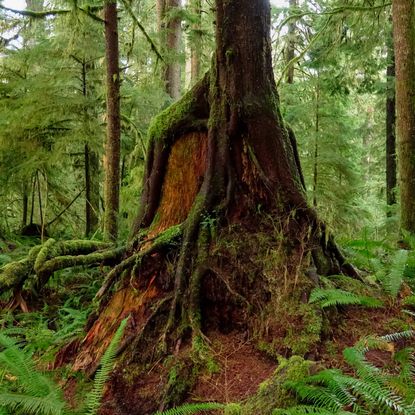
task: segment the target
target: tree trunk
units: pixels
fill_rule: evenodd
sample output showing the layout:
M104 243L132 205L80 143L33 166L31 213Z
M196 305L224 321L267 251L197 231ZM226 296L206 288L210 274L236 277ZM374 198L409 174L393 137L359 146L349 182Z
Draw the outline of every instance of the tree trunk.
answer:
M116 240L118 235L118 222L120 179L120 83L119 60L118 32L117 21L117 5L116 1L107 1L104 8L105 28L106 51L107 91L107 136L106 140L104 164L105 168L105 199L104 203L105 209L104 232L106 239L112 240Z
M121 348L127 363L114 373L108 389L108 414L116 409L119 414L147 414L161 407L175 404L183 398L196 380L193 368L206 366L205 338L214 331L254 333L265 342L270 330L281 333L295 320L303 321L308 350L317 339L308 333L312 324L298 311L315 283L316 271L309 277L305 271L311 267L319 273L353 272L307 202L295 140L283 125L272 68L270 33L270 5L268 0L216 0L216 52L212 69L184 97L154 120L149 132L149 148L141 204L124 260L109 273L96 299L101 301L98 314L90 318L89 329L74 363L74 370L93 371L122 318L131 316ZM169 355L177 362L177 381L169 382L157 362ZM138 387L157 378L157 391ZM134 385L134 402L130 401L128 385ZM111 290L117 282L117 290Z
M99 182L98 178L99 170L99 158L96 152L92 151L87 142L84 146L84 157L85 179L85 219L86 217L85 234L87 238L96 231L98 227L99 199ZM82 89L84 98L86 98L88 94L87 79L87 71L89 66L83 59L82 64ZM87 125L88 117L87 109L85 107L84 118L85 125Z
M415 41L413 28L414 24L414 0L394 0L392 4L393 26L396 72L396 96L397 118L396 122L398 142L398 162L400 183L401 217L401 229L411 233L415 232L415 109Z
M319 177L318 179L319 164L318 166L319 156L319 145L320 123L320 92L319 77L319 73L317 73L316 97L315 110L315 123L314 146L314 150L313 173L313 205L316 209L317 205L317 192Z
M85 162L85 212L86 218L85 235L88 237L92 235L97 230L99 221L98 219L99 207L99 182L98 178L99 166L99 159L97 154L91 150L88 144L85 144L84 150L85 154L84 158Z
M388 43L388 64L386 73L387 77L386 116L386 199L388 208L387 215L391 217L391 212L389 208L396 204L396 187L397 183L396 168L397 161L396 158L396 141L395 130L396 116L395 93L395 61L392 36Z
M292 84L294 81L294 64L289 64L295 57L296 25L294 20L291 20L288 27L288 42L286 52L286 59L288 67L287 68L287 72L286 77L287 83ZM289 0L289 6L290 14L292 14L298 6L298 0Z
M165 84L166 91L172 99L176 100L180 97L181 83L181 65L179 61L179 57L181 44L181 19L177 13L181 6L181 0L157 0L157 7L158 25L161 41L163 54L165 61L162 78Z
M190 9L194 17L194 22L191 28L192 31L190 39L190 50L191 54L190 71L191 78L190 81L192 86L200 79L201 65L202 43L202 35L201 31L202 27L202 0L190 0Z
M23 184L23 191L22 210L22 222L21 227L22 229L27 225L28 213L29 196L28 193L28 186L26 182L24 183Z

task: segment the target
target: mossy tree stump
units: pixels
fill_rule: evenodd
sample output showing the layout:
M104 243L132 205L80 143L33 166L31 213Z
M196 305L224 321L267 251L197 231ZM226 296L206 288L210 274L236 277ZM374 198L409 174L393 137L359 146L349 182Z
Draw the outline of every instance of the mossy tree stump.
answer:
M150 141L140 208L123 261L111 271L97 297L101 301L98 310L90 319L87 334L80 346L73 368L93 373L121 320L131 315L120 350L120 363L109 386L108 402L115 402L117 414L148 414L159 406L176 404L189 389L197 374L209 360L209 332L238 330L276 347L271 337L287 338L287 325L299 323L304 333L310 333L310 342L303 338L299 349L306 354L318 339L319 316L304 306L309 291L317 282L317 274L344 273L354 274L354 270L344 259L333 240L308 204L294 135L284 125L279 109L279 99L273 75L270 36L270 5L268 0L216 0L216 50L211 69L182 99L155 118L150 130ZM163 369L159 364L167 357L170 369ZM278 309L289 304L289 314ZM306 276L305 269L312 269L311 278Z

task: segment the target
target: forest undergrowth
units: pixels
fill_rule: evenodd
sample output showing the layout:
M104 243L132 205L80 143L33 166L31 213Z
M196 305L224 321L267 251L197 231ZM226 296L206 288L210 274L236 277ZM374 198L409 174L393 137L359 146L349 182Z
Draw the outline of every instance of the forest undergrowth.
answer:
M202 381L198 382L184 404L164 413L169 414L211 413L238 414L414 414L415 361L414 357L415 313L415 259L411 238L406 238L409 242L404 246L397 247L387 240L379 241L364 239L343 241L343 250L361 272L361 281L341 275L323 276L299 310L293 310L288 301L283 307L285 332L265 324L245 337L233 332L227 344L220 332L212 331L206 334L210 340L203 346L210 362L203 370ZM88 317L96 306L94 298L106 275L107 267L78 266L53 273L43 288L41 298L35 295L33 280L27 279L22 291L26 308L10 307L14 291L2 292L1 301L0 363L2 379L0 397L1 414L105 414L106 389L105 382L117 365L115 358L120 341L121 326L103 357L99 370L90 377L71 371L70 349L83 339ZM4 267L26 255L36 241L29 239L3 242L0 259ZM237 368L235 355L247 363L243 371ZM171 365L169 376L174 384L177 366ZM241 392L247 381L252 383L248 394ZM237 380L241 373L245 380Z

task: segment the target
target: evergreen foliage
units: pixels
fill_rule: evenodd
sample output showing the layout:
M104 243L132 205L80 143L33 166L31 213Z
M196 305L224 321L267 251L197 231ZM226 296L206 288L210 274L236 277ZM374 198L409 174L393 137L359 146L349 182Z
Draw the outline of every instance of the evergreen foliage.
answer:
M388 2L343 2L339 0L317 0L312 2L301 1L294 7L272 7L273 25L274 69L277 77L283 118L296 133L309 201L341 241L348 259L362 271L362 289L355 289L351 280L338 284L341 277L319 278L322 286L311 290L309 302L300 306L318 312L317 341L320 335L320 321L336 311L324 309L358 306L370 308L407 307L397 325L409 330L380 337L369 334L353 347L344 349L344 359L350 370L328 369L286 385L298 397L298 406L275 410L275 414L367 415L415 414L415 364L412 346L415 299L415 239L405 233L399 244L397 207L392 208L392 215L386 216L384 168L385 100L387 92L387 41L390 31L390 8ZM59 386L38 370L34 362L51 360L63 345L82 337L93 300L107 269L92 270L94 261L53 273L39 300L34 276L68 238L80 238L85 234L86 178L86 148L97 158L93 173L97 199L96 216L101 217L103 139L106 121L105 107L103 23L96 11L103 4L92 0L51 2L42 6L66 10L42 20L9 12L0 7L0 211L0 272L9 281L23 270L30 278L15 285L6 285L0 294L0 308L7 308L15 293L34 300L29 313L2 312L0 323L0 415L62 414L67 412ZM140 197L148 146L148 127L152 118L171 103L160 78L163 57L155 52L161 50L154 1L142 0L136 2L122 1L119 6L121 69L122 162L120 224L120 246L127 239ZM198 45L203 73L210 65L214 42L213 1L203 0L201 26L194 28L197 18L189 5L179 12L185 35L181 52L174 58L166 51L166 59L178 59L183 67L189 59L189 45ZM97 414L126 324L125 319L116 332L102 360L86 404L87 415ZM222 410L224 406L218 403L191 403L156 414L161 415L188 414ZM370 351L383 351L391 354L390 368L377 367L366 358ZM99 244L102 229L98 226L85 244ZM289 64L294 64L294 82L289 84L284 81ZM286 50L294 42L295 60L287 63ZM28 237L19 234L26 225L35 225ZM189 86L189 74L183 74L182 91ZM289 338L298 339L294 320ZM287 32L289 22L295 22L295 35ZM304 325L306 312L293 315ZM394 343L401 343L406 346L396 351ZM273 332L266 321L264 331ZM380 295L380 287L389 297ZM81 264L68 261L69 266Z

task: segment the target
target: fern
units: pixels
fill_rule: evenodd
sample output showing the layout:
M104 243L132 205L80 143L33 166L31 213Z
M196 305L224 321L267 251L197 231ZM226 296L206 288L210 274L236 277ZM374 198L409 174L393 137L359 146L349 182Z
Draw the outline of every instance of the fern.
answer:
M319 408L314 406L308 405L299 405L286 409L282 409L273 411L273 415L353 415L353 413L348 411L341 410L333 412L324 408Z
M391 263L388 270L385 275L380 278L383 287L386 292L393 297L396 298L399 292L404 279L405 271L406 266L408 258L408 250L398 250L394 255Z
M224 409L225 405L218 403L189 403L183 405L179 407L174 408L161 412L157 412L153 415L190 415L208 411Z
M311 291L309 302L319 304L321 308L325 308L334 306L355 305L359 305L367 307L380 307L384 304L379 300L375 298L366 296L361 296L344 290L338 289L323 289L317 288Z
M56 386L51 380L41 373L37 371L29 353L18 346L13 339L0 333L0 346L4 349L0 354L0 366L4 368L5 372L10 374L16 379L13 383L13 391L8 390L4 381L0 393L0 407L6 408L14 413L21 412L25 414L44 415L59 415L63 413L65 404L60 392Z
M404 305L409 306L415 307L415 295L411 295L409 296L405 298L404 297L403 303Z
M344 350L345 361L355 370L356 377L344 374L340 370L328 369L296 382L287 382L285 386L294 391L305 405L300 405L274 412L281 415L312 414L344 414L344 408L351 410L353 414L381 413L386 414L392 413L396 414L413 415L415 411L413 404L415 386L414 382L415 362L412 349L405 349L397 353L396 361L400 364L401 370L398 376L384 372L367 361L365 357L367 352L372 349L388 350L392 348L390 342L414 336L413 330L379 337L372 336L364 338L353 347Z
M86 415L96 415L99 409L104 392L104 388L114 364L118 347L122 338L128 319L128 317L121 322L101 360L101 366L96 375L92 391L87 395L86 409L87 407Z

